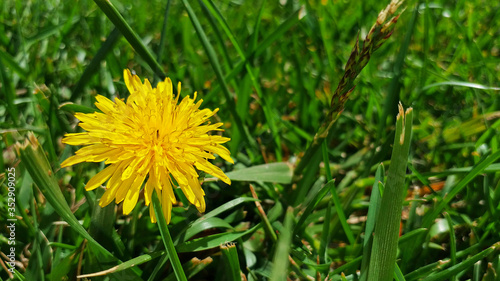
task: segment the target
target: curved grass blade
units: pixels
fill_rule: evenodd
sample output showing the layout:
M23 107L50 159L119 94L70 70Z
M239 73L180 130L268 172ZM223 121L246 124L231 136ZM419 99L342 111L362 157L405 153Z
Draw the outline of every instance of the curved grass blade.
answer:
M67 112L74 115L74 113L80 112L81 113L93 113L100 110L93 108L81 105L72 103L70 102L66 102L68 103L61 104L59 107L59 109Z
M448 81L444 82L434 83L426 86L421 89L421 92L425 91L429 89L441 86L455 86L471 88L475 89L488 90L500 91L500 87L495 87L487 86L480 84L467 82L457 81Z
M62 193L54 173L41 146L33 133L30 132L27 139L24 144L16 143L15 147L18 155L34 181L47 200L60 216L78 233L96 247L97 250L107 258L115 258L112 254L100 244L86 231L73 214Z
M225 233L221 233L208 236L191 240L183 243L176 247L178 253L189 252L193 252L200 251L217 247L224 243L235 241L245 235L252 233L256 230L261 227L260 223L245 231L239 232Z
M314 195L314 199L309 203L303 212L293 231L294 234L297 234L302 231L302 226L306 220L307 218L312 212L317 205L330 190L330 188L335 185L334 184L335 180L333 179L326 184Z
M185 242L186 241L190 239L190 238L203 231L208 229L219 228L233 229L233 228L230 224L223 220L217 217L210 217L210 218L203 220L193 224L188 227L183 238Z
M163 69L159 63L155 59L152 54L149 50L143 43L139 37L126 21L116 8L110 1L102 0L93 0L106 15L111 22L115 25L134 49L146 62L151 68L155 74L159 76L162 80L166 78L166 74L164 73Z
M163 251L159 251L148 254L145 254L132 259L106 270L98 272L87 274L85 274L77 276L77 278L87 278L101 276L105 275L122 271L136 266L145 263L165 254L167 252Z
M202 221L218 215L235 207L243 203L257 201L257 199L250 197L239 197L228 202L209 212L204 215L200 218L196 220L193 224L202 222Z
M500 246L500 242L497 243L477 254L451 267L441 271L438 273L429 277L422 279L425 281L434 281L449 280L452 276L457 274L460 272L473 266L476 262L485 258L495 251L497 251Z

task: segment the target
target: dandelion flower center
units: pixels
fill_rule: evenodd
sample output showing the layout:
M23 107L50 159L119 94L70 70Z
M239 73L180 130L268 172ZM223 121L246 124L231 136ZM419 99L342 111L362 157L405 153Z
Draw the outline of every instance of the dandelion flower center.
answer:
M88 114L78 113L74 115L81 121L79 125L87 132L66 134L63 143L84 146L60 165L65 167L84 162L104 162L109 165L90 180L86 186L87 190L95 189L107 181L106 191L98 203L102 206L106 206L114 199L117 204L123 201L123 214L131 213L137 202L141 188L144 182L145 203L150 206L151 222L156 221L151 201L153 189L157 192L166 220L170 221L172 204L177 203L172 186L177 185L189 200L202 213L205 209L204 192L199 182L197 170L203 171L216 177L230 185L230 180L220 169L209 162L217 154L230 163L234 163L229 152L222 144L231 139L217 135L208 135L209 131L222 131L222 123L210 124L209 119L219 110L199 109L203 100L196 101L196 92L192 100L188 95L179 104L180 90L179 82L177 96L173 95L172 82L168 78L153 88L147 79L142 83L138 76L132 76L129 70L124 70L125 83L131 94L126 103L116 97L114 102L98 94L96 105L102 112Z

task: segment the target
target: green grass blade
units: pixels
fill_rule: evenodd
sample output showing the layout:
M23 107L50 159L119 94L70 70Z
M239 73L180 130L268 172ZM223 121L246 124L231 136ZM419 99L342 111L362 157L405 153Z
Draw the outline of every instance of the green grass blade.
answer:
M225 265L225 270L227 278L231 281L238 281L242 280L241 278L240 271L240 267L237 250L235 244L233 243L226 243L220 246L220 247Z
M331 238L330 235L330 223L331 219L332 199L328 203L324 221L322 235L320 242L320 246L319 251L320 262L323 263L328 259L327 250ZM325 172L327 180L330 181L333 179L331 174L330 163L328 155L328 149L326 141L322 145L323 160L325 167Z
M473 266L477 262L485 258L491 254L495 251L497 251L500 246L500 243L497 243L475 255L451 267L441 271L438 273L429 277L423 279L423 281L433 281L450 280L450 278L460 272Z
M217 217L210 217L210 218L202 220L196 223L194 223L188 227L183 238L185 242L186 241L190 239L190 238L203 231L208 229L219 228L232 229L233 227L225 221L224 220Z
M19 113L17 107L14 102L16 95L15 90L10 78L7 74L1 59L0 61L0 81L2 84L2 91L0 92L3 100L5 100L7 104L7 109L13 122L15 126L19 126Z
M332 199L334 203L334 206L338 216L338 218L350 244L353 245L355 244L355 239L351 229L350 228L347 222L347 219L343 209L343 205L338 195L337 190L333 185L330 189L332 195Z
M187 281L187 279L179 259L171 237L168 228L166 221L164 217L161 205L155 190L152 197L152 201L158 225L163 242L167 251L167 254L172 264L177 280Z
M87 232L72 213L70 208L67 203L65 198L61 191L54 173L41 146L35 136L31 133L29 133L28 138L24 144L16 143L16 151L24 165L30 174L33 180L47 200L61 217L78 233L90 242L106 257L115 257L101 245L91 236Z
M257 201L257 199L250 197L240 197L227 202L213 210L205 214L200 218L195 221L194 223L198 223L210 218L218 215L235 207L243 203L248 202L252 202Z
M163 255L160 259L156 265L154 269L147 280L148 281L152 281L157 280L156 277L161 271L163 271L165 265L169 258L168 259L168 255ZM175 278L175 273L170 274ZM186 273L186 270L185 271Z
M325 263L329 260L327 251L331 240L330 229L330 223L332 214L332 202L331 199L328 203L327 207L324 221L323 226L321 239L320 244L319 252L318 254L320 258L320 263Z
M375 181L372 187L371 195L369 203L369 207L368 211L363 243L363 258L362 262L361 269L360 281L367 281L370 259L373 242L373 232L375 228L375 224L380 206L380 201L381 195L379 191L379 183L384 181L385 170L383 164L380 164L377 169L375 175Z
M209 249L220 246L221 244L234 241L248 234L252 233L256 230L261 227L261 224L258 224L253 227L245 231L239 232L221 233L208 236L191 240L180 244L176 246L178 253L201 251Z
M289 164L283 162L279 163L275 163L259 165L254 166L226 173L227 176L233 181L255 181L281 183L286 184L291 183L292 179L292 169Z
M6 52L2 50L0 50L0 60L2 60L5 65L11 69L14 73L18 74L20 78L25 79L27 79L28 73L27 75L27 71L20 66L11 55Z
M444 82L434 83L426 86L421 89L422 92L435 87L446 86L455 86L464 87L483 90L489 90L500 91L500 87L493 87L479 84L475 83L466 82L458 81L448 81Z
M302 226L311 213L312 213L319 202L331 189L334 184L335 180L331 180L320 189L313 197L314 199L309 202L302 214L293 231L294 234L298 234L299 232L303 231Z
M291 246L292 239L292 235L293 219L294 215L293 208L288 207L285 217L284 226L279 237L277 246L275 254L273 258L273 266L270 280L273 281L286 280L288 270L288 266L289 260L288 258Z
M165 254L167 253L164 251L158 251L149 254L145 254L134 258L127 261L123 263L106 270L98 272L80 275L79 274L78 278L88 278L93 277L102 276L118 272L135 267L136 266L150 261L156 258Z
M450 215L449 214L445 212L444 215L446 219L448 226L450 234L450 256L451 264L452 266L456 265L457 260L456 259L456 241L455 232L453 224L453 222ZM451 281L455 281L456 280L456 276L451 276L449 280Z
M99 110L95 108L88 107L83 105L76 104L69 102L67 103L61 104L59 107L60 110L67 112L73 115L78 112L83 113L90 113L99 112Z
M406 281L404 276L401 271L399 267L396 262L395 266L394 277L394 279L397 281Z
M165 47L166 36L169 14L172 0L168 0L167 3L165 10L164 16L160 41L157 52L157 61L160 65L162 62L162 57L163 51Z
M163 80L166 76L161 65L157 62L150 51L143 43L139 37L126 21L116 8L110 1L102 0L93 0L106 15L111 22L115 25L134 49L146 62L151 68L155 74Z
M396 124L396 132L390 166L388 173L387 183L382 196L381 203L375 226L373 244L369 268L368 280L377 280L384 281L393 279L397 251L403 199L403 194L405 183L405 176L408 159L412 130L413 111L411 107L404 112L400 103Z

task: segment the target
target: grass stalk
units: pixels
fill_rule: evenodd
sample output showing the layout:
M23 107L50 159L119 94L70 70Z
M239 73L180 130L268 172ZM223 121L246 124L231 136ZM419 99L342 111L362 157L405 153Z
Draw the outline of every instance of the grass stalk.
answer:
M330 107L325 119L316 134L313 141L307 149L299 163L294 170L294 180L297 181L301 178L302 173L307 166L316 163L311 163L312 158L318 150L322 142L326 139L334 124L344 109L345 104L355 87L355 81L357 77L369 61L373 53L385 43L392 33L400 14L396 14L402 2L393 0L379 15L376 21L365 38L360 45L359 38L357 38L354 47L346 64L344 74L335 91L330 102ZM292 197L296 206L300 200L300 187Z

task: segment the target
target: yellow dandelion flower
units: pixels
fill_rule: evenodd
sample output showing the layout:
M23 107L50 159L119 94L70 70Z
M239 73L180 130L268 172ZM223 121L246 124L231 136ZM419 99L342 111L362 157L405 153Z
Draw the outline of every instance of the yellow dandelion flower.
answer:
M195 103L196 91L192 100L188 95L178 104L181 86L179 82L177 97L173 94L172 81L168 78L154 89L146 78L143 84L139 77L131 74L129 70L124 70L124 79L130 94L126 103L116 97L114 102L103 96L96 96L96 106L102 111L89 114L76 113L75 117L82 121L78 124L87 132L66 134L62 141L67 144L84 146L61 164L62 168L84 162L105 162L108 166L90 179L86 186L86 190L92 190L107 182L106 189L99 203L102 208L114 200L117 204L123 201L123 214L129 214L136 205L144 181L145 204L150 207L151 222L156 222L151 197L154 189L157 192L167 224L170 222L172 205L177 202L173 191L175 181L189 201L201 212L205 211L204 192L200 184L197 170L203 171L216 177L228 184L232 183L221 169L207 161L216 157L212 154L217 154L228 162L233 163L228 150L221 145L231 139L217 135L208 135L209 131L222 131L220 123L211 124L208 120L219 110L199 109L202 99Z

